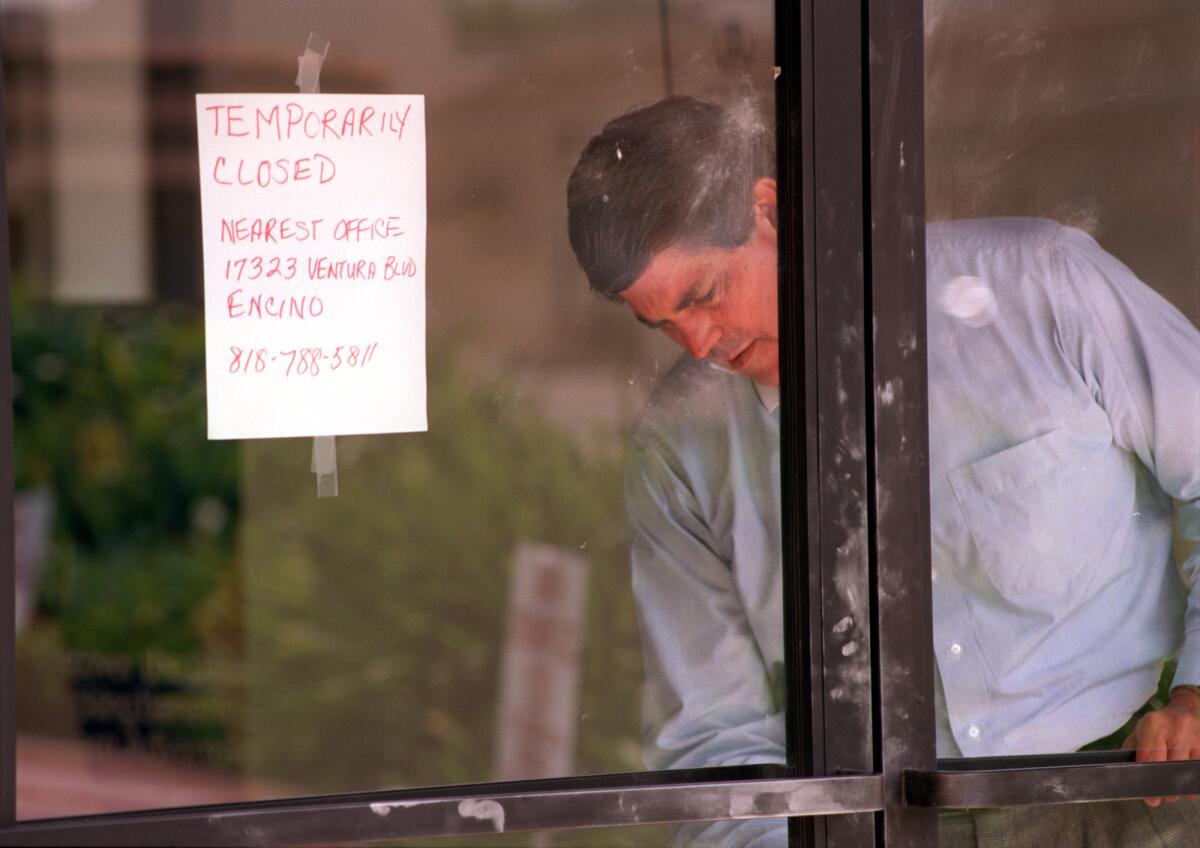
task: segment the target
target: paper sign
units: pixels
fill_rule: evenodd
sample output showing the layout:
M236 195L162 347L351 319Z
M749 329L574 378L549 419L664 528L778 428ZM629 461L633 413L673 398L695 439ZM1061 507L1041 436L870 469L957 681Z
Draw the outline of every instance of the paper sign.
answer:
M422 96L317 94L199 94L196 99L203 231L209 439L227 439L422 431L427 429L425 370L425 246L426 240L424 100Z

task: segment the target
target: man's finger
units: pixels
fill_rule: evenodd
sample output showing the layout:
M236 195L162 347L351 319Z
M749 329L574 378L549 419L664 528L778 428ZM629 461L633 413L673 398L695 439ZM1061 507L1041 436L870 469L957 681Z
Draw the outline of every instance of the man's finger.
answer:
M1167 752L1167 759L1171 761L1187 760L1190 753L1190 747L1168 747ZM1163 799L1168 803L1174 803L1180 800L1182 796L1176 795L1168 796ZM1175 744L1175 740L1172 740L1172 744Z
M1196 743L1194 728L1195 721L1188 721L1175 726L1175 735L1168 743L1168 759L1172 761L1186 761L1194 758L1197 750L1193 747ZM1180 800L1185 796L1168 796L1165 801L1172 803Z
M1137 740L1136 759L1137 763L1161 762L1168 760L1168 751L1165 741L1161 738L1149 737L1145 734L1141 734Z
M1136 738L1136 759L1137 763L1160 762L1166 761L1168 752L1166 742L1161 733L1154 731L1159 722L1147 721L1143 719L1138 725L1134 734ZM1164 798L1145 798L1146 805L1150 807L1158 807L1162 802Z
M1181 761L1190 759L1191 747L1188 740L1173 741L1167 752L1167 759L1171 761Z

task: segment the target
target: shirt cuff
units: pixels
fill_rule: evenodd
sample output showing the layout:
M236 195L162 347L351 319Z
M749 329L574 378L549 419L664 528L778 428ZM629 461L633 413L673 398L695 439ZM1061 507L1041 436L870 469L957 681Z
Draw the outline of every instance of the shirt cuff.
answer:
M1171 683L1172 687L1183 685L1200 685L1200 635L1195 635L1187 639L1179 656L1176 670Z

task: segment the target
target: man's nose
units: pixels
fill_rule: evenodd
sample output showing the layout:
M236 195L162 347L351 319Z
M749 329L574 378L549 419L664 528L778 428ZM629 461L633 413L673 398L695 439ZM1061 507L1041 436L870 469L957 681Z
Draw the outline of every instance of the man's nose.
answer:
M720 332L714 323L704 316L698 316L685 321L677 322L675 326L676 332L675 341L687 350L694 359L705 359L716 344L720 337Z

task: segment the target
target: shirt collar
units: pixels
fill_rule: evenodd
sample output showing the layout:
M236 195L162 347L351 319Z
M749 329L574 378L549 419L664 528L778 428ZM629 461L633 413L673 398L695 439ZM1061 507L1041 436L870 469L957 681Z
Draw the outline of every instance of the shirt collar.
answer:
M754 382L754 388L763 407L770 413L774 413L779 405L779 387Z

